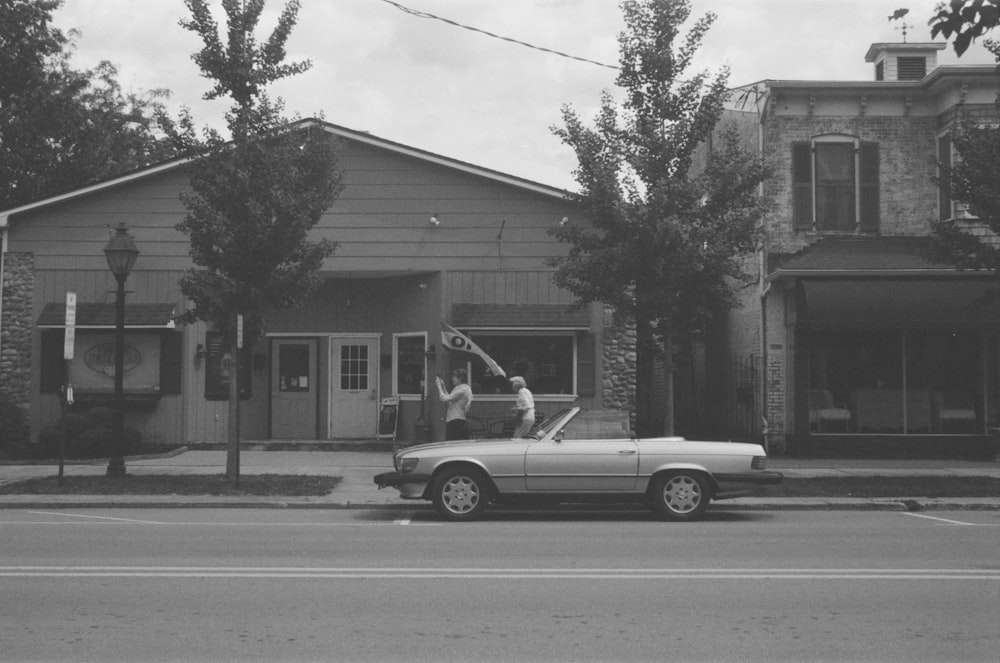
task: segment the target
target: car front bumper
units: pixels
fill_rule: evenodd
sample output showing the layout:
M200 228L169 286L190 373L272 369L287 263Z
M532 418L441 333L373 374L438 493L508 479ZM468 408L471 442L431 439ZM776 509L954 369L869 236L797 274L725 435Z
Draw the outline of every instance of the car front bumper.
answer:
M400 497L406 499L422 499L426 486L430 479L430 475L426 474L420 474L393 472L378 473L374 478L374 482L380 489L388 487L392 487L398 489L400 493Z

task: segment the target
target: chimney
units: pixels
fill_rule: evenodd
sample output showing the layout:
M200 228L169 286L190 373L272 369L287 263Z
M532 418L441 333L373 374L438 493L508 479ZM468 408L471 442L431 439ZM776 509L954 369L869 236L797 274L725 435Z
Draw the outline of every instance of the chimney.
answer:
M875 81L919 81L937 67L937 52L946 48L945 43L873 43L865 56L866 62L873 62L875 66Z

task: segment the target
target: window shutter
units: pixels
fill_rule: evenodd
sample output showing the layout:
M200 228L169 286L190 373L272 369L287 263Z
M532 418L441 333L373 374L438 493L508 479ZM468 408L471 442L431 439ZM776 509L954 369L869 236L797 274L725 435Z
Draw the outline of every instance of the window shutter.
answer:
M951 163L951 144L950 135L946 134L938 138L939 184L939 220L946 220L952 217L952 201L950 187Z
M46 394L51 393L59 393L65 381L65 364L63 356L64 331L59 329L41 331L40 386L40 393Z
M160 394L181 394L181 366L182 348L180 332L164 332L161 337L160 350Z
M793 226L794 230L810 230L814 228L813 209L813 190L812 147L810 143L793 143L792 150L792 204Z
M595 339L593 334L587 333L578 333L577 338L577 396L594 396L596 392L595 351Z
M860 146L859 163L859 172L860 190L859 207L860 211L859 228L863 231L877 231L879 227L879 157L878 144L862 142Z

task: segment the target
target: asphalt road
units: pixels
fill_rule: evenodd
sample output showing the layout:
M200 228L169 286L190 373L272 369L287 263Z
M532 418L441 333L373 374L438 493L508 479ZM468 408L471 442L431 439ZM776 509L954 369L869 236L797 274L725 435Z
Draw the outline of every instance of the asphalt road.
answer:
M642 511L589 513L499 512L476 524L444 524L429 511L239 509L0 510L0 659L14 661L145 660L540 661L996 661L1000 645L1000 515L996 512L710 512L706 521L687 524L661 523Z

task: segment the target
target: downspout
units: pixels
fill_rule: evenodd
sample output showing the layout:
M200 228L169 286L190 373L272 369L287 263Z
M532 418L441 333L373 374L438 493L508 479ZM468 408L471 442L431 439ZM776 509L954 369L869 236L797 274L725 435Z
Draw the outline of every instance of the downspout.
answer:
M2 357L3 331L3 302L5 271L5 258L7 251L7 245L8 215L0 216L0 357Z

